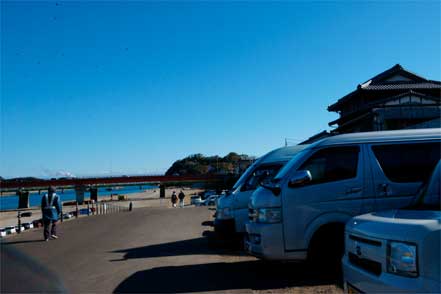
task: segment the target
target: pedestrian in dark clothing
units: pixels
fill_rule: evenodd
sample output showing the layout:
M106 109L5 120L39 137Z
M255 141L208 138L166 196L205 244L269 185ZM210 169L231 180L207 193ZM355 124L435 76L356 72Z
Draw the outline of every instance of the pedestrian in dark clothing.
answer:
M181 190L178 196L178 197L180 201L180 207L183 208L184 206L184 201L185 195L182 190Z
M178 199L175 191L173 191L171 198L173 208L174 207L176 207L177 199Z
M48 188L48 193L42 197L41 206L44 229L44 237L45 241L49 241L49 236L53 239L57 239L58 237L56 233L56 226L59 216L62 213L60 197L55 193L56 189L52 186ZM52 226L49 234L49 228L52 223Z

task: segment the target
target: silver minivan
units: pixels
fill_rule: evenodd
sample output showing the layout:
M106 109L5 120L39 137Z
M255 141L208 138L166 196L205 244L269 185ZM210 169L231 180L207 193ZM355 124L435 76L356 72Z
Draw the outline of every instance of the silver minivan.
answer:
M283 166L296 154L309 145L298 145L296 146L282 147L269 152L258 159L246 170L233 187L231 193L224 196L219 199L214 223L215 231L224 236L230 236L237 233L241 234L245 233L245 225L248 221L248 205L249 199L261 181L274 177Z
M441 192L440 188L441 172L441 163L438 164L429 182L424 186L411 205L402 209L377 212L361 215L350 220L346 225L345 240L345 254L343 260L343 268L346 293L383 293L387 292L412 293L441 293L440 261L441 221Z
M319 262L324 265L339 263L343 254L344 236L344 225L351 217L369 212L407 206L417 192L422 183L430 174L440 158L441 129L423 129L345 134L326 138L311 145L294 156L272 180L256 190L250 200L249 207L250 222L246 226L247 233L245 246L250 254L262 258L274 260L304 260L308 258Z

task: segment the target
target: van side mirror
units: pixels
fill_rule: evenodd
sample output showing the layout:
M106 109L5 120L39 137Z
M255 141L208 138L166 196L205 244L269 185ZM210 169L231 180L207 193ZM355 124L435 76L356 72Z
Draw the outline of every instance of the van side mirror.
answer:
M293 188L302 186L312 181L312 177L310 171L308 170L299 170L292 176L288 183L288 187Z

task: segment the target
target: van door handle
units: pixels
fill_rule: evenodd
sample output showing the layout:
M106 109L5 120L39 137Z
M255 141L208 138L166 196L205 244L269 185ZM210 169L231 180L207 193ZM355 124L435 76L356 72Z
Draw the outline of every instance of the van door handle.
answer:
M347 190L346 189L346 194L352 194L357 193L362 191L362 188L360 187L353 187L355 188L351 188Z

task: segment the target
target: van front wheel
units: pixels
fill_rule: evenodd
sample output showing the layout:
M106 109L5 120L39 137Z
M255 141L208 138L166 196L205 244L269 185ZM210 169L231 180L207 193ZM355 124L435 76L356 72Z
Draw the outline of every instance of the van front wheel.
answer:
M344 224L336 223L323 225L312 237L308 250L308 261L314 270L315 271L322 271L326 273L335 273L340 276L341 272L341 261L344 251Z

